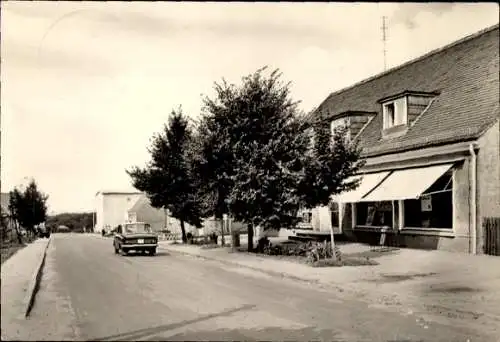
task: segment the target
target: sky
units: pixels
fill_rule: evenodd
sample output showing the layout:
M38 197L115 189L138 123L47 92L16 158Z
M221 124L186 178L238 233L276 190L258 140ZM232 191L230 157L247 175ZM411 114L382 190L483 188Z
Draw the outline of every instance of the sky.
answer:
M284 81L290 81L292 99L301 101L300 108L307 112L319 105L330 93L383 71L382 15L387 17L387 67L393 67L499 22L499 9L496 3L295 3L94 2L1 2L1 191L6 192L26 182L26 177L34 178L42 191L49 195L49 213L93 211L95 193L100 190L128 190L132 187L125 170L135 165L143 166L149 158L147 149L151 136L162 128L172 110L181 104L184 113L196 119L201 111L202 95L213 96L213 85L224 78L237 84L245 76L264 66L281 69Z

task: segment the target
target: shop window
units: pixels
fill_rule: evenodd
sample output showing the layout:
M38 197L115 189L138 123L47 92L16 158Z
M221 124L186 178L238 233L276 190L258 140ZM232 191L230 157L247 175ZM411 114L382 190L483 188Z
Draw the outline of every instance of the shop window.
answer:
M312 223L312 211L310 210L300 210L299 213L299 223L304 224L308 224L308 225Z
M363 202L357 203L356 208L356 221L358 226L365 226L382 227L386 226L393 227L393 207L391 201L385 201L383 202Z
M337 202L331 201L329 205L331 219L331 223L332 227L339 227L340 225L339 206Z
M430 228L451 229L453 225L453 201L452 194L453 184L451 171L438 179L419 199L413 200L404 200L404 226L410 228Z

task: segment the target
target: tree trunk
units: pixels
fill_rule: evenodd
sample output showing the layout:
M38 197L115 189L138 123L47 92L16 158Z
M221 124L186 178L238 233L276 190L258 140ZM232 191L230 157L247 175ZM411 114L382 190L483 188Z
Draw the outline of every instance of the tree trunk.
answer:
M15 231L16 229L16 233L18 240L19 244L21 245L23 244L22 237L18 223L15 221L13 222L14 226Z
M333 226L330 227L331 233L331 241L332 255L332 259L336 261L337 259L336 251L335 249L334 232Z
M181 229L182 238L182 242L185 244L187 243L187 238L185 229L185 225L184 220L181 219L180 221Z
M247 225L248 243L248 252L252 252L254 248L253 249L253 244L254 232L252 223Z
M233 233L230 215L228 213L228 217L229 235L231 238L231 245L232 251L235 251L236 249L235 241L235 237Z
M221 227L221 245L223 248L225 244L224 227L224 218L222 217L220 221Z
M18 240L18 242L21 246L23 243L23 242L21 234L19 230L17 230L16 233Z

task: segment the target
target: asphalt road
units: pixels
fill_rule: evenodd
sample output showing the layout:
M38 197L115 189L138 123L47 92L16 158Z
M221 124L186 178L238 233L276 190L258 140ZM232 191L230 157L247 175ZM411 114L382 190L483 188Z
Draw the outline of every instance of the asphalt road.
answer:
M94 236L70 234L54 234L48 252L42 282L27 327L31 332L30 338L40 340L214 340L249 341L253 340L396 341L493 341L459 327L444 326L434 322L426 322L413 315L403 315L383 308L371 307L354 299L344 299L342 293L318 289L311 285L275 277L242 268L224 266L218 263L176 254L170 254L161 249L156 256L122 256L113 254L112 240Z

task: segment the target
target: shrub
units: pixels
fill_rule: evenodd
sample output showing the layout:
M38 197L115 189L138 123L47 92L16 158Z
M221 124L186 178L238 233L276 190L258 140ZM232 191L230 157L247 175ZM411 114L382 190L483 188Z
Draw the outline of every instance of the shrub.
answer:
M218 242L218 235L214 232L210 234L210 242L214 244L217 244Z
M310 248L308 249L306 257L310 263L313 263L319 260L331 258L332 256L331 243L325 241L324 243L312 242Z
M273 254L268 254L273 252L270 249L271 245L272 245L268 238L267 237L263 237L258 240L257 246L255 250L258 253L262 253L271 255Z
M193 244L193 234L190 232L189 231L186 235L187 240L188 244Z
M319 242L313 241L294 243L285 243L273 245L266 237L259 240L256 251L267 255L294 256L305 257L311 263L325 259L332 258L331 242ZM336 255L338 260L341 260L340 250L336 245Z

